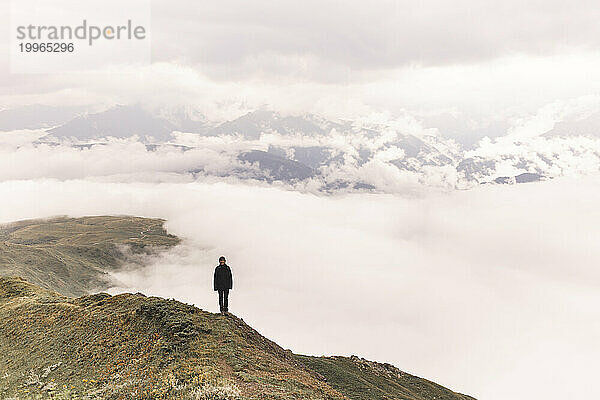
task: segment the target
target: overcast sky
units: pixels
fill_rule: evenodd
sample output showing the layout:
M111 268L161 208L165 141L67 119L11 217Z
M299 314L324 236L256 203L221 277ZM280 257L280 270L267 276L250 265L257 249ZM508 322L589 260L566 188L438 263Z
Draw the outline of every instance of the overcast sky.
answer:
M582 0L567 3L558 1L372 1L367 4L361 1L242 1L153 1L151 35L153 64L141 66L118 67L105 74L76 74L26 75L9 73L7 56L0 61L0 107L34 103L59 104L88 104L143 103L153 107L192 106L212 119L229 119L249 110L264 106L291 113L316 112L332 116L349 117L377 112L388 112L395 115L404 110L420 115L447 113L462 120L464 124L534 114L545 105L600 94L600 27L597 23L600 13L598 2ZM8 44L5 30L0 46L7 54ZM0 23L5 27L8 22L8 12L1 12ZM8 1L2 0L2 7L7 11Z

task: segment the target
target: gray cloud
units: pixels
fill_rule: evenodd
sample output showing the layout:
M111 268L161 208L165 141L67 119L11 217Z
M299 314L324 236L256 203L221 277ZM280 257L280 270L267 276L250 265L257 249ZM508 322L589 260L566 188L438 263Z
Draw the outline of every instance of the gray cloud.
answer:
M566 4L562 2L473 1L443 2L374 1L368 4L356 1L269 2L260 0L251 4L241 1L208 2L204 1L153 2L152 40L154 64L146 66L129 66L105 73L28 75L8 73L8 56L0 60L0 108L8 108L19 104L82 105L104 106L140 103L153 107L193 107L210 119L229 119L265 105L280 111L298 113L312 112L337 117L352 117L385 111L398 115L405 111L431 116L442 115L449 110L460 118L458 123L447 121L449 135L471 144L486 134L495 135L506 126L505 119L533 112L547 103L599 93L599 34L597 2L584 0ZM8 54L7 36L0 34L0 49ZM8 25L8 15L0 12L0 21ZM2 10L8 10L8 1L1 0ZM471 131L466 124L482 127Z
M597 2L584 0L573 4L561 2L479 1L465 0L451 3L435 0L415 2L385 0L366 3L357 1L328 1L282 2L256 1L249 7L248 2L241 1L178 3L154 2L153 38L156 48L156 58L161 61L182 60L196 64L212 77L226 79L242 77L289 73L319 80L355 80L354 72L369 70L376 71L414 65L438 65L479 62L518 53L542 55L582 48L598 50L600 30L596 22L599 9Z

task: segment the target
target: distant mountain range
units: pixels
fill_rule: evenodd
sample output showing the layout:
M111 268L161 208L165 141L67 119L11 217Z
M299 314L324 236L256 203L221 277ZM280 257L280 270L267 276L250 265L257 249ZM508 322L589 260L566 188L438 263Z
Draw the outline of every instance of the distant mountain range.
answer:
M77 117L77 115L86 111L86 107L60 107L40 105L31 105L12 109L0 110L0 131L8 131L26 129L42 129L49 128L66 123L71 120Z
M164 119L152 116L138 107L117 106L101 113L91 114L85 114L77 117L58 127L48 130L49 135L54 138L61 139L71 139L77 141L87 141L105 137L128 137L137 135L144 139L161 142L170 140L171 133L176 127L172 124Z
M218 150L231 161L229 167L216 171L206 169L201 161L198 166L172 172L236 177L294 184L319 181L321 189L326 191L351 188L361 190L385 190L399 182L457 188L467 188L480 183L506 184L531 182L567 175L592 173L600 171L600 136L595 128L600 125L600 113L590 115L585 118L557 123L553 129L541 135L525 138L508 135L482 138L475 146L466 147L432 129L425 128L432 120L424 121L420 129L404 129L393 122L332 121L313 114L286 116L272 111L260 110L251 112L233 120L216 124L200 119L192 119L184 113L168 115L155 115L138 106L118 106L99 113L79 115L48 130L43 142L83 147L108 142L107 138L125 139L135 137L147 144L147 151L156 151L166 146L178 146L181 151L196 149L202 150L211 137L232 137L236 145ZM182 131L187 133L188 143L180 140ZM16 119L11 119L7 126L14 128ZM190 134L197 139L189 143ZM0 115L0 130L2 126L2 111Z

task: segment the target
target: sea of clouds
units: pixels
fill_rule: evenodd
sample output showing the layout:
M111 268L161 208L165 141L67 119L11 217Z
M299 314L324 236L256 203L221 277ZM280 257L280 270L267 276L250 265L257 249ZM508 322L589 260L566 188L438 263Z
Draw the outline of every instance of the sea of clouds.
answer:
M45 165L29 160L41 170L36 178L16 179L5 176L0 181L0 222L59 215L126 214L166 218L168 231L184 239L181 247L148 260L148 267L115 274L121 284L110 291L135 291L177 299L211 311L218 310L212 286L212 273L218 256L226 255L235 275L230 309L270 339L295 352L313 354L353 354L388 363L481 399L596 398L600 393L592 383L599 365L600 275L596 267L600 261L598 242L600 177L570 178L513 186L484 186L468 191L447 192L424 190L416 194L342 194L327 196L246 182L183 180L166 175L156 181L128 179L112 176L83 178L78 172L56 167L63 160L58 156L54 164ZM55 171L54 178L42 177L49 171Z
M595 398L600 392L590 384L599 365L600 280L598 234L600 196L596 139L580 137L564 138L526 137L517 130L504 137L484 140L467 155L499 160L543 152L561 154L557 167L564 178L524 185L472 186L470 190L447 191L456 184L455 170L431 169L424 180L387 162L402 155L402 149L387 145L397 138L393 129L373 138L332 134L325 137L285 137L268 133L252 143L235 136L206 137L178 132L175 145L164 145L151 150L137 138L104 140L102 144L77 146L67 143L43 143L44 130L0 132L0 223L29 218L115 214L166 218L168 231L184 239L181 245L168 252L148 258L144 269L131 265L114 275L119 283L110 292L137 291L187 302L210 311L217 311L216 297L212 289L212 273L218 256L226 255L235 275L230 309L266 336L298 353L356 355L384 362L485 400ZM272 184L234 174L243 166L236 155L249 147L266 150L269 145L290 146L295 144L325 146L339 150L349 161L325 174L375 183L379 191L322 193L316 181ZM352 157L360 146L370 146L375 155L368 164L353 164ZM510 174L509 162L502 168Z

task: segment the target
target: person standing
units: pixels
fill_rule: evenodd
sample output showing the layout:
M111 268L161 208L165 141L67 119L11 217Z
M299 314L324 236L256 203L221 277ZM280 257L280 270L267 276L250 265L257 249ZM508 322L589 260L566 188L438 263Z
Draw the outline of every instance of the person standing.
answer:
M221 313L225 313L228 312L228 298L229 292L232 288L233 283L232 274L230 267L226 264L226 260L224 256L219 257L219 265L215 268L214 277L214 290L218 291L219 299L219 304Z

